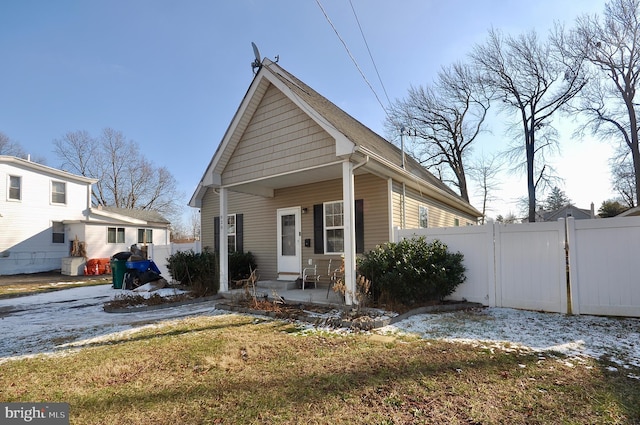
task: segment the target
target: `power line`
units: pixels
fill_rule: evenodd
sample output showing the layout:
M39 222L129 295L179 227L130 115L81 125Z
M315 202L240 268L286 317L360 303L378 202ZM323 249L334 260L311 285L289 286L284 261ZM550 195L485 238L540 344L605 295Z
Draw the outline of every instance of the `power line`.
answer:
M358 17L352 2L352 0L349 0L351 7L359 29L366 47L375 70L384 93L386 98L389 105L391 104L388 94L382 80L376 64L373 57L367 41L362 28Z
M340 35L336 28L328 16L321 3L320 0L316 0L316 4L317 3L326 19L343 45L349 56L365 82L373 93L376 99L382 108L386 115L387 111L377 94L368 80L359 66L357 62L352 54L349 49L346 43Z

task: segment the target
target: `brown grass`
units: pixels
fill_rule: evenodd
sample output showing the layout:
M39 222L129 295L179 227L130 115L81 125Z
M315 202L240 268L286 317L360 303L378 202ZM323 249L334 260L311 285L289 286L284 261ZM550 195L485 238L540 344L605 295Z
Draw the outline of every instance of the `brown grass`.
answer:
M158 328L139 332L114 343L90 347L63 357L29 359L4 363L0 369L0 399L4 401L65 401L71 404L71 423L76 424L496 424L517 423L631 424L640 422L640 393L637 382L620 373L607 372L600 363L591 361L571 367L548 353L545 357L516 351L502 351L408 337L373 337L366 333L342 335L325 332L303 332L293 324L236 315L202 317L170 322Z

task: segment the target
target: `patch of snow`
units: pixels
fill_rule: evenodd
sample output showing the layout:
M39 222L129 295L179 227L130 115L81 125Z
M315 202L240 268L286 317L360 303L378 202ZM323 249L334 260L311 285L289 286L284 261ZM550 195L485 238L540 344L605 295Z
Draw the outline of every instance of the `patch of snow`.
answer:
M640 319L630 318L614 318L590 316L573 316L551 313L544 313L502 308L488 308L478 310L416 315L392 325L380 329L381 332L392 333L396 332L416 334L427 339L436 339L504 349L520 348L534 352L563 354L572 359L571 364L577 359L586 357L599 359L603 358L620 365L640 367Z

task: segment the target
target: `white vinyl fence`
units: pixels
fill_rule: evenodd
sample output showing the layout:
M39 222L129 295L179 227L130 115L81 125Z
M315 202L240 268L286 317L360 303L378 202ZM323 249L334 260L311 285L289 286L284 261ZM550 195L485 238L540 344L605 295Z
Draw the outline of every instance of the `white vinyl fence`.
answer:
M548 223L502 224L448 228L410 229L396 229L396 239L424 236L429 240L439 239L447 245L450 251L463 253L467 279L450 298L470 301L492 306L565 313L640 317L640 262L635 258L640 252L640 216L608 219L578 220L571 218Z
M201 241L196 241L191 243L172 243L168 245L149 245L150 249L147 256L157 265L163 277L168 281L172 280L167 267L167 259L176 252L192 250L197 253L201 252Z

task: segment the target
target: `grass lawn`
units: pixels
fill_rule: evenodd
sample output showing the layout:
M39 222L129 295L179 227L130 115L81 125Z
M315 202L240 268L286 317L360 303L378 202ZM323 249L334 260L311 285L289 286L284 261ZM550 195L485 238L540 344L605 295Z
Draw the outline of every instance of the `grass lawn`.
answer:
M71 403L71 424L421 424L501 424L522 423L628 424L640 422L640 387L637 380L625 377L627 372L609 372L605 365L592 361L570 365L559 356L522 353L517 350L500 350L400 336L389 337L364 333L346 334L302 330L294 324L239 315L225 315L177 320L124 336L115 342L96 343L62 356L34 358L7 362L0 366L0 401L57 401Z

